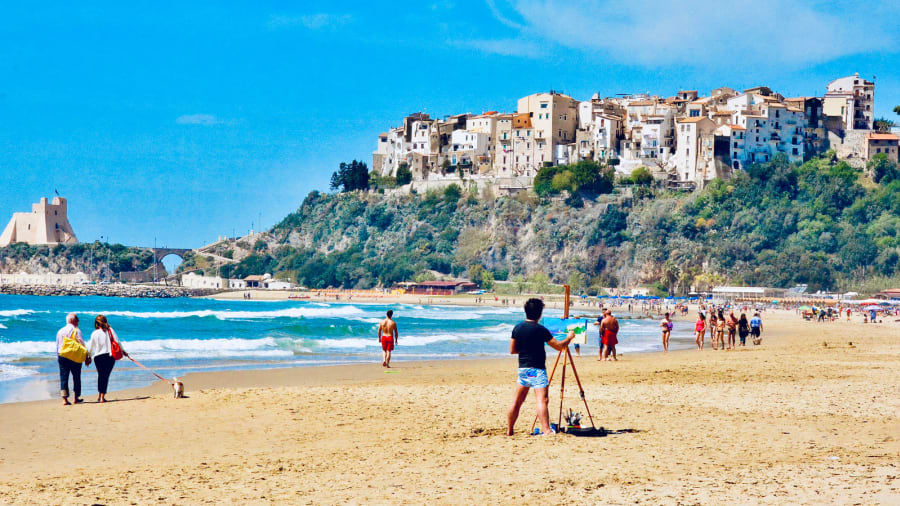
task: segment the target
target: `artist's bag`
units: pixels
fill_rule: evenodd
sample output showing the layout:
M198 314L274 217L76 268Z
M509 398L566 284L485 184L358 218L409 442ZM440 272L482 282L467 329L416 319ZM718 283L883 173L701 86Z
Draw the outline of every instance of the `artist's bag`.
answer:
M111 329L107 331L109 337L110 343L110 354L114 360L121 360L124 356L123 351L120 345L114 335L113 331Z
M78 342L75 338L77 330L73 329L72 334L64 339L62 347L59 354L62 357L77 363L81 363L85 362L87 355L87 350L84 345Z

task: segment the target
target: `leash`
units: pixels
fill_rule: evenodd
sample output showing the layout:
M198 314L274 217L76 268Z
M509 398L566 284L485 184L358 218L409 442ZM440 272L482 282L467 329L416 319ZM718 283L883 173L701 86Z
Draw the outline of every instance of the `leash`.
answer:
M162 380L172 385L173 383L169 380L161 376L147 367L135 360L130 356L126 357L141 368L149 372L161 380Z

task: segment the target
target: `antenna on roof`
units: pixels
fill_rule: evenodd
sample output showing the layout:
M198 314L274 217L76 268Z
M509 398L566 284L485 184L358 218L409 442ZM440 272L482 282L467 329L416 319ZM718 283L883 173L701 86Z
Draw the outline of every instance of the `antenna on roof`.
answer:
M60 195L57 189L54 189L55 194L58 196L60 196Z

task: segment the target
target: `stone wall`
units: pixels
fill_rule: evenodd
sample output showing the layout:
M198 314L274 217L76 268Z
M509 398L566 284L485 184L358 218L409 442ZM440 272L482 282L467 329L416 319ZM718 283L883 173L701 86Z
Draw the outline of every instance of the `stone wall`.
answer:
M191 297L210 295L221 292L223 290L205 289L196 289L179 287L144 285L128 285L122 284L100 285L77 285L73 286L0 284L0 294L51 296L99 296L137 298L168 298Z

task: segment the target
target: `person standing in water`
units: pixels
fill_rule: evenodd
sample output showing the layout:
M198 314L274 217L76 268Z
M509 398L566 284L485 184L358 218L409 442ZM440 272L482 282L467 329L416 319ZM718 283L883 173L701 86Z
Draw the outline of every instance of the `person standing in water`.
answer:
M381 344L383 352L383 367L390 368L391 353L399 340L398 330L396 323L392 318L393 314L393 310L388 310L385 319L379 323L378 330L378 338Z
M660 325L662 333L662 341L664 349L664 353L668 351L668 345L671 331L673 327L673 323L670 319L670 313L666 311L664 319L661 321Z

